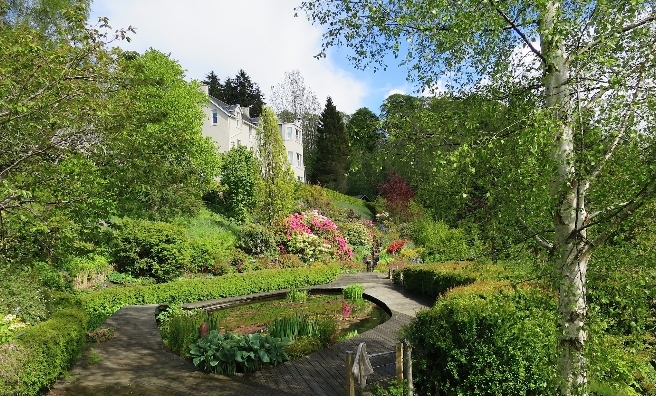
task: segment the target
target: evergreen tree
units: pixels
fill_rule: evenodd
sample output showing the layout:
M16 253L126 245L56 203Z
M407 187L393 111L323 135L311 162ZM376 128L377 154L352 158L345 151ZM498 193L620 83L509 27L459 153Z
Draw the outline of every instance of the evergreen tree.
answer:
M262 112L261 118L258 127L258 155L262 176L258 190L259 197L257 211L262 221L271 225L277 220L287 215L293 208L294 202L293 198L295 181L294 177L279 130L278 120L271 108L265 107Z
M313 164L310 175L310 182L341 192L346 192L346 172L348 168L348 161L349 153L348 140L342 116L337 110L330 97L328 97L324 110L321 114L317 131L317 146L313 156Z
M220 89L220 93L216 97L228 104L238 104L244 107L250 107L250 117L259 117L265 104L264 100L264 96L261 91L258 84L254 83L242 68L241 68L234 78L226 78Z
M210 96L217 98L221 95L222 86L218 77L214 72L215 71L211 71L207 74L203 83L208 86L208 92Z
M347 181L348 188L347 191L349 195L358 195L362 194L372 197L376 195L376 186L380 181L381 174L380 169L379 159L376 152L382 141L383 136L380 127L380 121L377 115L367 108L359 108L349 119L346 128L350 149L350 160Z

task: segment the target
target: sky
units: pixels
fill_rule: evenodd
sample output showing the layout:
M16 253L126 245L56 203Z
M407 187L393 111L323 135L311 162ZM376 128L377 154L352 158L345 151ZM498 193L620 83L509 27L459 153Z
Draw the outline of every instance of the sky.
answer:
M122 41L117 44L124 49L143 52L150 48L169 54L185 69L187 79L202 80L212 70L221 80L235 76L241 68L259 85L266 99L270 96L271 87L281 82L285 71L298 69L305 80L306 85L315 92L322 106L329 95L339 110L350 115L360 107L367 107L377 114L384 99L392 93L414 94L416 88L406 81L407 69L391 64L385 72L359 71L346 61L346 49L331 49L325 58L318 60L312 57L320 52L322 27L312 26L303 13L294 18L294 8L301 0L94 0L91 6L90 23L95 23L99 17L107 17L113 29L134 27L137 34L130 34L131 42Z

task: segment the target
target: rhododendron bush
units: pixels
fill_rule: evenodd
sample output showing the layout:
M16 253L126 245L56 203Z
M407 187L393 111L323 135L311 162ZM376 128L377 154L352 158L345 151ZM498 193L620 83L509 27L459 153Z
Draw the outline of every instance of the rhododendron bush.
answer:
M353 260L353 250L349 245L336 224L329 218L320 214L316 211L311 212L297 213L290 215L283 220L282 229L284 236L282 245L280 247L282 252L296 254L306 261L316 261L324 257L342 260Z

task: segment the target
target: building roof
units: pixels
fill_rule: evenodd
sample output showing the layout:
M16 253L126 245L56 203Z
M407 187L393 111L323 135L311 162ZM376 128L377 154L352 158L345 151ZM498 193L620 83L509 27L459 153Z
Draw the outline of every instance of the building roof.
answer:
M236 118L236 110L242 108L239 104L229 105L222 101L212 96L209 96L210 102L216 106L217 108L221 110L226 114L231 117ZM256 117L251 118L242 112L242 121L249 123L253 126L257 126L260 118Z

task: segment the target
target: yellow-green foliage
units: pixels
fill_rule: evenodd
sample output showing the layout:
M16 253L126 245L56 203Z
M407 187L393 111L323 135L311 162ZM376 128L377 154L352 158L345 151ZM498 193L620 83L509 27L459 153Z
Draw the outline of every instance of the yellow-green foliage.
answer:
M77 299L68 295L60 294L55 297L53 305L56 309L47 320L25 328L15 339L14 343L4 344L0 349L0 395L38 395L42 388L53 383L57 378L79 355L85 342L86 332L87 316Z
M297 288L328 283L334 280L340 272L339 266L335 265L319 266L278 270L264 270L240 274L230 274L210 279L186 279L168 283L145 286L114 287L80 296L85 309L90 314L89 329L94 328L101 324L104 320L123 306L145 304L172 303L184 303L256 293L291 288Z
M408 266L401 271L394 274L394 280L396 284L402 284L406 289L432 297L436 297L454 287L464 285L470 284L478 280L483 280L502 279L504 276L504 270L502 266L494 264L488 264L473 262L450 262L446 263L420 265Z
M418 394L429 395L540 395L557 394L556 314L555 299L539 290L528 287L513 288L508 282L482 281L468 285L457 287L442 296L431 310L421 311L406 329L405 334L413 345L413 367Z

